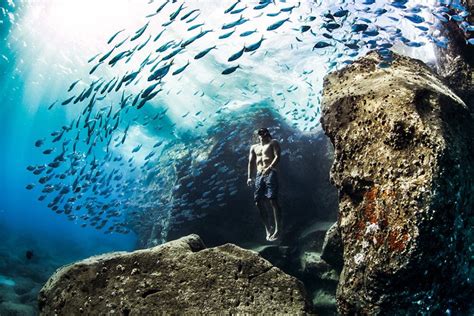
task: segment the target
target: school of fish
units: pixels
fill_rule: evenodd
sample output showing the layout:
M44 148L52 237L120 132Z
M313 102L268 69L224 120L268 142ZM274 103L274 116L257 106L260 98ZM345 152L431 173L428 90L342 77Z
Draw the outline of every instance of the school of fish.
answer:
M167 114L180 104L164 103L162 96L170 98L190 89L184 83L180 89L173 88L182 81L202 79L185 77L191 68L199 69L199 64L211 59L218 69L209 83L210 88L192 91L196 104L205 103L212 97L212 90L231 84L236 76L251 75L252 68L247 66L253 58L272 59L272 48L268 39L277 36L291 37L289 49L298 54L311 54L325 57L324 69L327 73L345 66L369 50L377 50L384 60L379 67L390 67L393 48L415 49L428 45L436 45L445 49L449 43L440 30L444 23L456 22L465 33L467 45L474 45L472 34L474 27L467 20L469 13L458 1L438 1L437 5L422 4L418 1L390 0L381 5L372 0L338 1L328 6L320 0L308 2L283 0L231 1L222 13L226 19L219 28L207 26L214 17L202 14L198 1L168 0L150 1L146 4L151 9L144 24L134 30L119 29L106 40L109 49L88 59L90 77L76 80L67 89L68 96L49 105L48 110L60 106L81 108L76 118L34 142L34 146L45 156L50 157L49 163L28 165L27 169L37 177L37 182L26 184L26 189L39 192L38 198L57 214L63 214L83 227L91 226L106 233L130 233L129 218L143 218L150 209L171 210L167 199L174 190L183 189L178 185L163 183L173 168L173 159L162 159L182 140L171 137L175 123L171 123ZM315 131L319 125L321 85L314 82L315 71L309 66L297 75L304 85L294 83L276 92L271 98L279 112L301 122L293 125L303 131ZM208 160L217 172L206 182L207 188L199 199L188 200L184 194L175 204L188 211L182 213L185 219L199 216L196 210L214 204L225 207L226 195L235 195L239 189L236 185L238 176L233 168L214 161L211 156ZM212 129L205 131L206 122L214 117L229 117L234 96L230 95L224 100L218 100L219 105L211 112L199 107L180 116L184 120L192 120L194 130L210 135ZM128 138L140 128L150 128L159 135L154 144L138 143L131 144ZM215 59L214 53L225 51L228 43L239 43L240 49L228 52L224 61ZM260 93L258 84L250 82L241 94L250 99ZM307 101L302 104L290 98L299 93L306 96ZM122 74L107 77L116 66L127 70ZM292 66L276 61L282 70L290 70ZM261 20L262 27L247 27L251 20L257 24ZM199 146L206 146L205 142L197 142L193 144L199 153ZM191 179L185 185L190 191L195 185ZM244 161L248 148L239 148ZM184 29L184 33L173 31L174 25ZM203 170L196 168L191 175L198 176ZM228 135L229 140L237 135Z

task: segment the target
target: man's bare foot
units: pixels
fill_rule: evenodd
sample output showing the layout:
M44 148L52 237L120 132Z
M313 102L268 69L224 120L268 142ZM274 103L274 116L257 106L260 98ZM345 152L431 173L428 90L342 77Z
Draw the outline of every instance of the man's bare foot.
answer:
M269 241L270 241L271 234L268 230L266 233L266 240Z
M266 240L270 241L271 236L275 233L272 233L272 232L274 228L275 227L271 226L270 227L268 230L266 227Z
M270 241L274 241L278 240L279 236L280 238L279 233L278 231L277 231L275 231L274 234L273 234L266 239Z

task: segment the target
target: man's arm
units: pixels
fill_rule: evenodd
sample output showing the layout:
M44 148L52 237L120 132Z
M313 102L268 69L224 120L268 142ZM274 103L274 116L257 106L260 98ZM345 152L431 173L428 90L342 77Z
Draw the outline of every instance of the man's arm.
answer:
M274 140L272 142L272 148L274 156L274 158L273 160L268 167L268 169L269 169L276 166L279 163L281 154L281 150L278 141Z
M250 149L249 157L248 168L248 178L247 182L252 179L252 175L255 164L256 156L254 150L254 146L252 145Z

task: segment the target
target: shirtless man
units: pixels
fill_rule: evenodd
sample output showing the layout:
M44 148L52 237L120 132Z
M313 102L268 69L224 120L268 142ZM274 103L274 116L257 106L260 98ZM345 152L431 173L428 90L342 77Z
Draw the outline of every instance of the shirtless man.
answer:
M261 218L265 226L266 232L266 239L270 241L278 240L280 232L280 226L281 210L277 199L278 189L278 183L276 167L280 159L281 152L279 142L272 138L267 128L260 128L257 132L260 142L251 146L250 150L248 168L248 176L247 185L251 187L252 181L252 175L255 164L257 168L257 172L255 182L255 187L254 200L260 212ZM273 225L270 221L264 203L268 199L273 210Z

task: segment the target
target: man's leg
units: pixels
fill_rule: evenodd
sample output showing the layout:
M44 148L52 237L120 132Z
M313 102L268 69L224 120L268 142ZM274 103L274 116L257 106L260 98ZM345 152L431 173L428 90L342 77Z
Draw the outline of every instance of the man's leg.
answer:
M272 228L269 222L268 217L267 211L265 206L263 202L264 202L263 199L260 199L256 201L256 206L258 207L260 214L261 219L265 227L266 233L266 239L269 240L269 239L272 234Z
M279 189L278 186L278 178L277 173L273 168L268 175L265 180L266 187L266 191L265 195L269 200L273 213L274 225L275 229L273 233L268 240L272 241L278 239L280 231L281 215L281 209L278 202L277 198Z
M280 207L277 199L269 199L270 203L273 210L274 224L275 229L273 234L269 237L269 240L274 240L278 239L280 233L281 215L281 209Z

